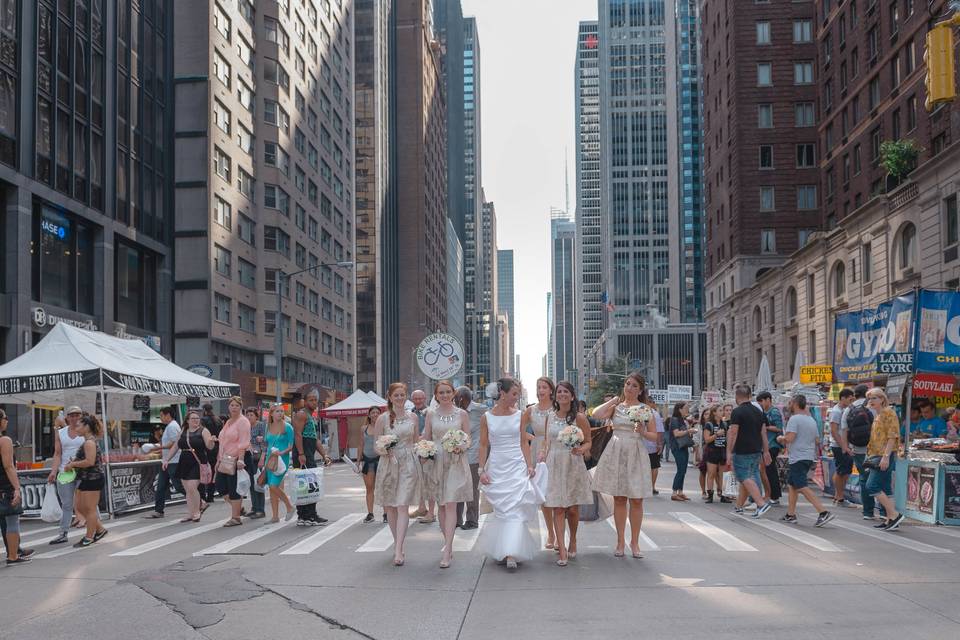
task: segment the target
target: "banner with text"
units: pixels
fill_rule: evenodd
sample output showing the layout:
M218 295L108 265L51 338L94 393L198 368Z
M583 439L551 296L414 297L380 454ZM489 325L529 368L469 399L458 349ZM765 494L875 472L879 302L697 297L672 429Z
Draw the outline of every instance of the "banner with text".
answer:
M955 373L960 369L960 292L942 292L922 290L920 294L920 306L918 326L918 345L915 371Z
M840 314L836 317L834 337L834 375L837 382L868 380L877 374L877 354L910 352L912 347L914 294L910 293L883 303L874 308ZM960 359L960 343L955 348Z

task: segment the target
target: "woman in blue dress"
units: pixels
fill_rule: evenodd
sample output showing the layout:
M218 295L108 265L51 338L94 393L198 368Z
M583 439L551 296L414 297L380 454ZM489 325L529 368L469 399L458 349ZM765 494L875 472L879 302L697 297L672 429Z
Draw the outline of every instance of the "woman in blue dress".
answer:
M286 419L285 411L282 405L273 405L270 411L267 425L266 442L266 449L264 453L263 468L266 475L266 484L268 488L271 502L272 516L271 522L275 523L279 522L279 503L283 501L286 511L283 519L288 522L297 513L284 489L284 477L290 464L290 453L294 445L295 436L293 427ZM282 472L276 473L282 460Z

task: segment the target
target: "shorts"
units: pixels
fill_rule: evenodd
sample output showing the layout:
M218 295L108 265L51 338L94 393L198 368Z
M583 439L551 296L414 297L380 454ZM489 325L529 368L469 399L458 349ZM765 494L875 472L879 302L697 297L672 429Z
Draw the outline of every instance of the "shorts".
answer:
M102 491L104 487L104 479L102 476L98 478L81 478L76 489L82 491Z
M660 453L649 453L649 457L651 469L659 469L661 466L661 457Z
M896 454L890 454L890 462L887 470L883 471L878 468L869 468L865 488L866 494L873 497L883 494L889 496L893 494L892 487L892 477L895 466Z
M836 473L841 476L847 476L851 475L853 467L853 458L851 455L844 453L840 447L832 447L832 451L835 463Z
M808 479L810 471L814 468L815 462L811 460L801 460L790 464L787 476L787 483L789 486L799 490L807 487L809 482Z
M237 474L228 475L217 471L215 477L215 484L217 492L222 496L226 496L233 500L239 500L243 498L236 492L237 484ZM237 473L246 471L238 468Z
M762 453L744 454L735 454L733 456L733 470L737 481L742 483L749 479L752 479L759 484L759 471Z
M709 445L706 450L706 462L709 464L720 465L724 465L726 461L726 452L724 448L710 447Z
M361 470L362 474L366 474L370 472L376 473L378 468L379 456L369 458L365 456L362 456L362 468Z

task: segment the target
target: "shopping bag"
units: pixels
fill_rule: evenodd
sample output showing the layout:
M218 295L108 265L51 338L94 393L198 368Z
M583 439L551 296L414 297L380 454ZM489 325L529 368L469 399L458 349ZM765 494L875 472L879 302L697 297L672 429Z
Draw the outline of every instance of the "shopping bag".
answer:
M732 497L739 495L739 484L733 471L728 471L723 473L723 494Z
M323 467L306 469L288 469L284 481L286 494L294 505L299 506L317 503L324 496Z
M257 491L261 493L266 493L266 470L260 467L254 475L253 490Z
M54 484L48 484L45 488L41 511L41 521L49 523L55 523L59 522L62 516L62 509L57 498L56 489Z
M249 497L251 489L250 475L244 470L241 473L237 474L236 493L242 497Z

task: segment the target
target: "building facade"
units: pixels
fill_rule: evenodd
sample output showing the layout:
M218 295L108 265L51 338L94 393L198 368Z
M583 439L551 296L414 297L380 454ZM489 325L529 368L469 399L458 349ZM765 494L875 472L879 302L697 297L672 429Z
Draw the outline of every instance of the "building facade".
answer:
M477 345L472 365L469 345L467 349L468 354L467 367L472 380L478 381L478 390L483 394L483 386L491 381L497 380L501 375L499 336L497 328L498 304L497 259L496 239L497 219L494 202L483 201L477 252L481 260L482 269L477 274L477 292L479 300L478 312L472 316L473 325L471 329L471 316L467 317L467 334L468 345L474 337ZM476 332L475 336L470 335L472 330Z
M567 380L574 384L575 389L579 386L578 371L579 366L575 344L576 320L579 302L576 280L576 222L565 214L555 213L551 219L551 270L552 304L550 311L552 318L552 340L550 346L552 368L549 375L555 380Z
M269 397L276 393L273 380L279 365L286 397L307 381L346 393L354 386L354 272L335 265L353 265L354 221L353 3L324 4L321 11L312 3L253 3L246 0L238 3L198 2L173 4L177 45L173 59L176 92L175 255L176 361L182 365L201 363L264 375L266 384L257 390ZM284 360L276 362L275 331L282 331ZM283 309L277 311L276 292L280 289Z
M508 345L501 345L501 354L507 354L501 360L504 369L518 374L515 364L515 333L516 329L515 320L514 277L514 250L497 250L498 312L507 318L509 339Z
M447 230L447 268L446 272L447 284L447 333L456 337L464 345L466 331L464 311L464 272L463 265L464 259L462 247L452 221L449 218L446 222ZM464 368L455 378L454 383L460 385L465 378L466 371Z

